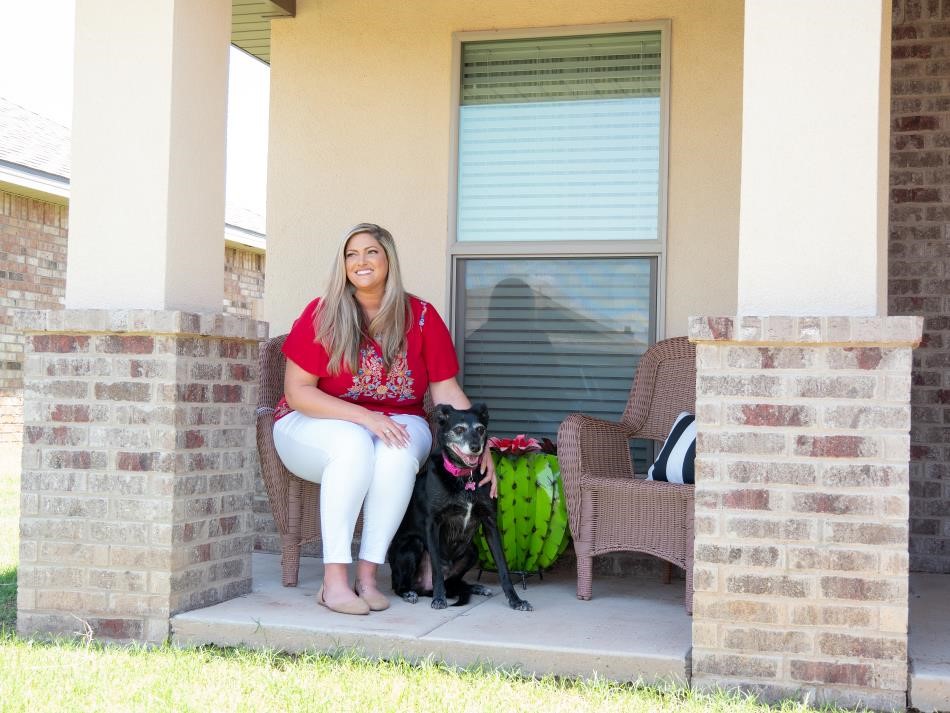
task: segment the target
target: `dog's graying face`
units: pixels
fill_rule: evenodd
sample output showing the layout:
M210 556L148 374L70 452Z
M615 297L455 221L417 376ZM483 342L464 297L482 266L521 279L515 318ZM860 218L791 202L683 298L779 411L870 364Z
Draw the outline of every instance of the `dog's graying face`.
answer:
M436 407L438 428L437 437L444 453L459 464L469 468L477 466L486 445L488 417L487 407L483 404L473 404L470 409L459 410L447 405L441 404Z

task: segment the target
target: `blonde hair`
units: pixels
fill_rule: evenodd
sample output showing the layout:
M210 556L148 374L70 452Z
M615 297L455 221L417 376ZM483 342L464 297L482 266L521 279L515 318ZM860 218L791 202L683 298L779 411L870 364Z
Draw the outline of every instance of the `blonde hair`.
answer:
M381 345L383 359L387 369L405 347L407 324L409 320L409 300L403 286L394 239L388 230L372 223L360 223L347 231L343 237L331 270L326 290L314 318L316 340L323 345L329 356L328 368L331 375L338 375L345 365L355 375L360 365L360 348L371 337ZM388 274L381 306L377 315L367 324L363 311L355 298L355 288L347 279L345 260L346 246L352 237L363 232L372 236L384 250L388 263Z

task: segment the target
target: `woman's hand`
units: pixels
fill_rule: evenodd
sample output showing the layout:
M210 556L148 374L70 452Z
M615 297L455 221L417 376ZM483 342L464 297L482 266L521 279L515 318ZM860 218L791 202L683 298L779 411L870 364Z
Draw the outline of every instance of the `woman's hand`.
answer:
M284 380L284 393L291 408L314 418L331 418L349 421L363 426L390 447L403 448L408 446L410 442L409 433L406 427L385 414L371 411L359 405L330 395L320 390L317 386L319 378L305 371L288 358L286 365Z
M385 414L367 410L367 415L362 425L368 429L388 446L398 448L406 448L410 442L408 428Z
M490 493L490 498L497 498L498 491L497 482L497 478L495 470L494 462L491 455L491 450L486 446L480 466L480 471L484 476L478 485L481 486L487 483L491 482Z

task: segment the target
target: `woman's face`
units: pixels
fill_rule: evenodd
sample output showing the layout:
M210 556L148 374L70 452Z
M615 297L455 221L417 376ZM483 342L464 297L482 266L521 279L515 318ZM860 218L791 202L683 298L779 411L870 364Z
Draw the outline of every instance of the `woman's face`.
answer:
M371 235L367 233L359 233L354 235L348 240L344 250L345 264L347 279L359 292L380 292L384 290L388 274L388 261L385 251L378 241Z

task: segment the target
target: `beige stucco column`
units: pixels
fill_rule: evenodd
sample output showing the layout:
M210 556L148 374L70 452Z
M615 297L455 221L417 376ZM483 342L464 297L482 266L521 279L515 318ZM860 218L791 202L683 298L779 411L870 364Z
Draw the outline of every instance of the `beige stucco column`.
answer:
M222 307L226 118L231 2L227 0L157 0L145 3L109 3L98 0L77 0L69 251L66 293L67 308L138 308L220 312Z
M906 704L907 666L908 482L911 350L920 340L920 318L884 316L890 2L746 0L738 299L739 316L694 318L689 335L697 345L697 463L692 676L696 687L739 686L773 699L790 696L884 709L902 709Z
M87 632L101 638L161 642L168 638L171 615L249 592L251 583L252 501L254 468L253 405L256 400L257 342L266 336L266 324L222 314L226 98L231 3L227 0L158 0L130 3L78 0L72 192L65 310L23 312L18 319L25 336L24 425L17 625L21 634Z
M747 0L745 7L742 150L738 298L738 313L752 315L873 315L885 312L890 48L890 1L874 0L854 2Z

